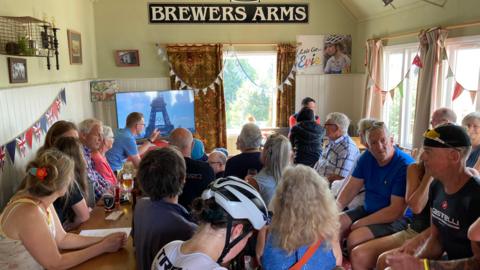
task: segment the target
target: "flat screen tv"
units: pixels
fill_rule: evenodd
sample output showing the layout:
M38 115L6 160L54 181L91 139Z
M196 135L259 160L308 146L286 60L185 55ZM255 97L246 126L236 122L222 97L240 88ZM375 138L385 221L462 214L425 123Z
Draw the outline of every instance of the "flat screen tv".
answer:
M140 134L137 139L147 138L156 127L160 132L160 136L165 137L169 135L173 129L180 127L186 128L193 133L195 132L194 99L193 90L164 90L162 91L132 92L118 92L115 96L116 102L117 124L119 128L125 128L127 116L133 112L139 112L144 115L145 127L143 134Z

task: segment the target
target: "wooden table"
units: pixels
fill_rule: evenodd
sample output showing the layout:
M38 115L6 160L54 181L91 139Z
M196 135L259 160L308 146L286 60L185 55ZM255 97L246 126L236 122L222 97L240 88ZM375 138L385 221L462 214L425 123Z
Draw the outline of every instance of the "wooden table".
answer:
M129 237L127 244L124 248L114 253L107 253L91 259L71 269L82 270L89 270L93 269L98 270L117 270L115 269L136 270L136 263L133 245L133 241L131 237ZM88 221L81 225L78 231L90 229L106 229L113 228L130 227L132 226L133 212L130 204L126 205L121 205L119 210L123 211L125 213L117 220L113 221L105 220L105 216L109 214L105 212L103 207L97 206L94 208L90 214L90 218Z

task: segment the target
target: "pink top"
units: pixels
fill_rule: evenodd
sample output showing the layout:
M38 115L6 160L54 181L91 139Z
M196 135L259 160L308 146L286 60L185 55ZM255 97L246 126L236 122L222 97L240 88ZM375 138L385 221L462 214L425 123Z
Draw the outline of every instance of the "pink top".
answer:
M102 177L113 185L117 185L117 180L115 175L111 168L106 159L100 152L96 151L91 153L91 157L94 163L94 168Z

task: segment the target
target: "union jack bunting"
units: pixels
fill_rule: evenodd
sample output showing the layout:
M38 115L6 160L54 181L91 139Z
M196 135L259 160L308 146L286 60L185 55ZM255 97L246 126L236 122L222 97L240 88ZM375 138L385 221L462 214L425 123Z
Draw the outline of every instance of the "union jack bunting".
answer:
M0 170L3 171L3 169L5 162L6 157L5 146L0 146Z
M42 130L40 122L35 123L32 127L33 129L33 132L34 136L37 141L41 141L40 140L42 134Z
M26 141L24 133L17 138L16 139L18 148L22 156L25 156L26 152Z

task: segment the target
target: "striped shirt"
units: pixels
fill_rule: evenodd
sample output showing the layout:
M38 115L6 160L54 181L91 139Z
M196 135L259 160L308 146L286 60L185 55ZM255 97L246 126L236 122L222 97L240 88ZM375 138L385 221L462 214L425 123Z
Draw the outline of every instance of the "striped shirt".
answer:
M98 201L103 195L111 186L111 184L107 181L96 171L94 167L94 163L92 159L92 155L91 151L88 147L84 146L83 145L83 150L84 156L87 166L87 172L88 180L92 182L93 184L95 195L95 201Z
M359 154L359 149L353 141L348 135L343 135L335 140L329 140L329 142L321 157L314 167L320 175L327 177L331 175L338 175L344 178L348 176L351 172L355 164L355 162Z

